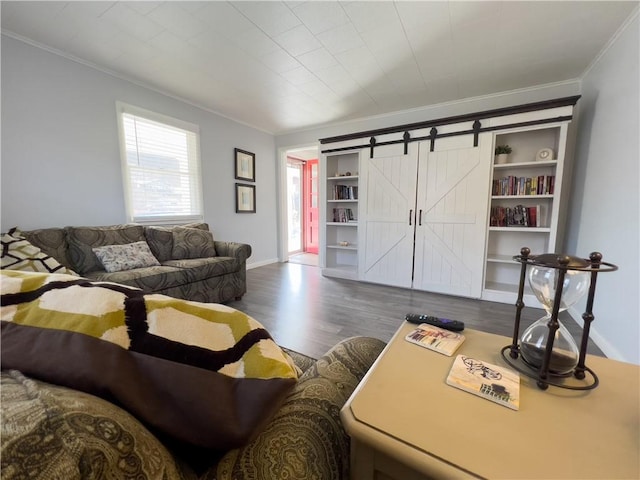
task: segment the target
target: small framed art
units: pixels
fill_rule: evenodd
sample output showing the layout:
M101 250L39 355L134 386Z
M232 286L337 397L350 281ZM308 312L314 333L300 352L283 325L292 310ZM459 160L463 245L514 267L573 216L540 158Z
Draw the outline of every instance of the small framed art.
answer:
M236 183L236 213L256 213L256 202L255 185L252 185Z
M235 179L255 182L255 154L247 151L236 148L234 149L235 163Z

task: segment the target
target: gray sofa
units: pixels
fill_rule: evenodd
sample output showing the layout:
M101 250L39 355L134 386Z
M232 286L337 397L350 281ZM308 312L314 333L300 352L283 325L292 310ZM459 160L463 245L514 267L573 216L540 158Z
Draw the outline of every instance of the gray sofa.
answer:
M203 232L210 232L207 223L196 223L183 226L166 227L131 224L108 226L50 228L21 232L28 241L81 276L94 280L114 282L139 288L148 293L159 293L178 298L201 302L224 303L235 299L239 300L246 292L246 260L251 254L251 245L216 240L209 234L210 242L203 241ZM161 265L111 272L106 271L92 249L96 247L130 244L144 240Z
M340 421L340 410L386 344L374 338L358 337L343 340L317 360L292 351L287 351L302 373L278 408L245 444L229 449L207 449L177 441L139 411L128 411L115 399L114 390L105 387L92 394L41 377L43 371L29 371L31 362L52 362L54 343L60 352L92 353L94 360L83 363L96 366L100 379L112 378L119 386L127 366L135 365L134 374L151 353L131 352L131 362L119 362L123 355L117 346L118 355L101 355L94 347L99 340L91 338L87 350L69 348L72 332L44 327L34 334L34 325L19 325L14 320L15 309L7 309L7 318L3 318L0 384L0 475L4 479L35 478L39 479L62 478L68 479L113 478L208 480L258 480L291 479L344 480L349 479L350 441ZM23 236L45 253L86 277L140 286L147 291L164 293L174 291L187 298L191 297L191 284L168 286L169 276L178 269L220 263L242 265L239 271L219 275L224 280L232 277L236 287L218 290L216 299L241 295L245 290L245 262L252 249L247 245L215 242L216 256L203 263L176 260L172 243L190 233L172 228L125 225L108 227L72 227L22 232ZM128 271L108 273L97 264L91 246L126 244L140 240L140 227L160 266L143 268L149 275L131 270L131 277L123 279L118 275ZM167 375L168 369L146 370L141 389L146 389L154 378L161 381L154 385L183 399L187 392ZM179 414L174 402L154 415L169 411L178 418L178 426L201 418L192 401L186 401L188 409ZM219 390L209 390L198 382L194 391L205 400L205 409L221 410L222 396ZM264 383L262 378L239 379L228 377L233 392L245 385ZM200 366L190 367L194 356L180 357L182 371L189 377L202 370ZM38 339L25 347L11 331L28 331ZM157 364L175 364L174 358L165 357L168 343L163 342ZM76 361L64 376L64 382L81 376ZM154 272L165 267L167 279L157 282ZM11 288L7 299L3 294L3 304L8 305L16 295ZM45 322L53 310L48 307L44 314L34 316ZM254 414L256 402L252 400L245 413ZM35 309L40 309L39 301L28 298L22 302L33 302ZM194 281L207 290L208 279ZM146 340L163 339L144 332Z

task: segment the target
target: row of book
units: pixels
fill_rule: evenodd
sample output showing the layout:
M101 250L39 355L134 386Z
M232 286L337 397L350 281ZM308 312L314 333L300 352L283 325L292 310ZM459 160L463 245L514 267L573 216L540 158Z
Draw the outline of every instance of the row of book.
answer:
M341 185L337 184L333 186L333 200L358 200L358 185Z
M351 222L356 222L357 220L355 217L351 208L333 208L333 222L338 222L342 223Z
M491 208L490 217L490 226L505 227L540 227L545 225L544 212L544 205L526 206L518 205L514 207L509 207L495 206Z
M554 193L555 179L555 175L541 175L536 177L522 177L510 176L503 178L493 180L492 189L492 196L498 196L521 195L541 195Z

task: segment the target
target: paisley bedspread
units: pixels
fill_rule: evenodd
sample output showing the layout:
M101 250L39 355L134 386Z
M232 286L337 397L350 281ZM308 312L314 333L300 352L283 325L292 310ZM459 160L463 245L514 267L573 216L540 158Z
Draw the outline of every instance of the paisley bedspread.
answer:
M0 378L2 427L1 431L2 443L0 469L3 479L11 480L25 478L36 480L49 480L54 479L77 480L112 478L144 480L148 479L191 480L196 478L195 474L186 467L177 463L174 458L158 440L130 414L106 401L85 393L27 378L18 371L3 371Z

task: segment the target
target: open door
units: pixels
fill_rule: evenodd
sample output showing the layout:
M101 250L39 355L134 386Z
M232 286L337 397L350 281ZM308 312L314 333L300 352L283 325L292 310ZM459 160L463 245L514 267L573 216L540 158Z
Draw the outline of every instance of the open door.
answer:
M281 173L282 188L280 194L280 205L282 213L279 229L283 240L279 246L279 257L284 261L317 266L320 239L319 226L319 175L318 148L314 145L303 147L284 149L280 149Z
M319 241L319 228L318 191L318 159L305 161L303 168L303 210L304 248L305 252L317 254Z

